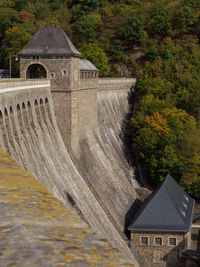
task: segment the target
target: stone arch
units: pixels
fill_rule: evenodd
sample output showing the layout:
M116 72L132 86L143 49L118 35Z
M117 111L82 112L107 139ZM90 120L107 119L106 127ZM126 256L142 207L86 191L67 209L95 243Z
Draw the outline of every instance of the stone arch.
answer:
M10 114L13 114L13 110L11 105L10 108Z
M26 109L25 103L23 101L22 106L23 111L25 109Z
M20 111L20 106L21 105L17 104L17 111Z
M47 70L45 66L39 62L37 63L33 63L28 66L26 70L26 78L28 79L32 79L47 78Z
M38 106L38 102L36 98L35 101L35 106Z
M40 105L44 104L43 103L43 101L40 97Z
M49 102L47 96L45 99L45 104L49 104L47 103Z
M8 116L8 112L6 107L4 110L4 115L7 116Z
M0 109L0 119L4 118L3 117L2 111Z
M31 104L29 100L27 103L28 108L32 107L31 106Z

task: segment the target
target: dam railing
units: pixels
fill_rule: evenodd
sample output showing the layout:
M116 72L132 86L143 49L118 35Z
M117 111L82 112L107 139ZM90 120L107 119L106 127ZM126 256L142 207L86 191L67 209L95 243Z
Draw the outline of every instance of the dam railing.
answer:
M46 79L33 79L29 80L13 79L9 79L7 80L1 80L0 83L0 93L4 93L14 91L31 89L36 88L45 88L50 87L50 80Z
M132 78L89 78L83 79L85 78L81 79L80 80L80 89L89 89L96 88L105 90L106 89L120 89L125 87L129 88L134 85L135 85L136 81L136 79Z

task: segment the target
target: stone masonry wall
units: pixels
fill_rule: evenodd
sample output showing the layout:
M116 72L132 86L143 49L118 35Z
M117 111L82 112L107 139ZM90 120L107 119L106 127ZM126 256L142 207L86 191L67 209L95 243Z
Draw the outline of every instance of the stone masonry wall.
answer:
M135 256L136 258L139 262L141 266L146 267L181 267L183 266L181 262L181 260L179 256L180 255L180 251L186 248L186 237L184 233L168 233L156 232L152 233L146 232L132 232L131 235L131 246L133 247ZM141 245L140 242L140 237L148 237L148 245ZM155 245L154 238L156 237L162 237L162 244L161 246ZM176 238L176 246L171 246L170 247L168 238ZM162 258L161 262L155 261L157 260L155 259L159 257L160 254Z
M26 73L29 66L33 64L38 64L42 65L45 69L47 73L47 78L52 80L51 81L51 91L69 91L78 89L80 85L80 76L79 65L80 59L78 58L56 59L51 59L43 58L37 59L21 58L20 61L20 77L25 79L26 77ZM63 70L65 70L66 74L63 73ZM51 77L51 74L53 74L54 78Z

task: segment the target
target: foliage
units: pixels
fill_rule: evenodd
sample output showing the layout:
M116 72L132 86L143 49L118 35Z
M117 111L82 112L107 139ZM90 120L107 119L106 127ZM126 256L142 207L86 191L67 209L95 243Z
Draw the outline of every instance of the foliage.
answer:
M0 0L0 68L8 68L8 57L10 53L13 57L25 44L39 27L43 25L60 25L87 60L91 60L96 67L100 69L100 75L105 76L113 74L119 76L122 65L126 72L126 76L136 76L138 80L136 88L137 103L135 107L135 114L130 123L129 132L134 148L140 156L146 174L154 184L158 184L169 171L192 196L200 199L200 180L199 176L200 154L199 132L200 124L200 26L200 0L110 0ZM13 74L19 73L19 64L13 61Z
M99 15L89 14L90 15L85 15L80 18L81 19L77 21L77 25L78 31L82 34L81 37L89 42L93 42L96 38L96 33L97 27L101 25L101 19Z
M105 53L102 48L97 45L99 44L93 43L84 43L80 51L83 55L84 58L89 60L99 69L100 73L100 75L105 76L109 73L108 59Z

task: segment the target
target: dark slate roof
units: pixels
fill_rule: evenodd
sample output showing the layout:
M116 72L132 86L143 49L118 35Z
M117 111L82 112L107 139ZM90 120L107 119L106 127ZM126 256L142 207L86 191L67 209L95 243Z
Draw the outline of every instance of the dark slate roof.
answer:
M128 229L128 230L143 231L163 231L188 232L190 228L192 221L194 206L194 200L187 195L184 191L175 181L172 177L168 174L164 181L151 195L142 205L132 222Z
M80 57L82 56L75 47L69 39L61 27L56 27L50 26L40 27L39 29L18 54L20 56L45 56L43 55L52 56L71 56Z
M81 59L80 62L80 71L88 71L99 72L99 71L89 60L85 60Z

